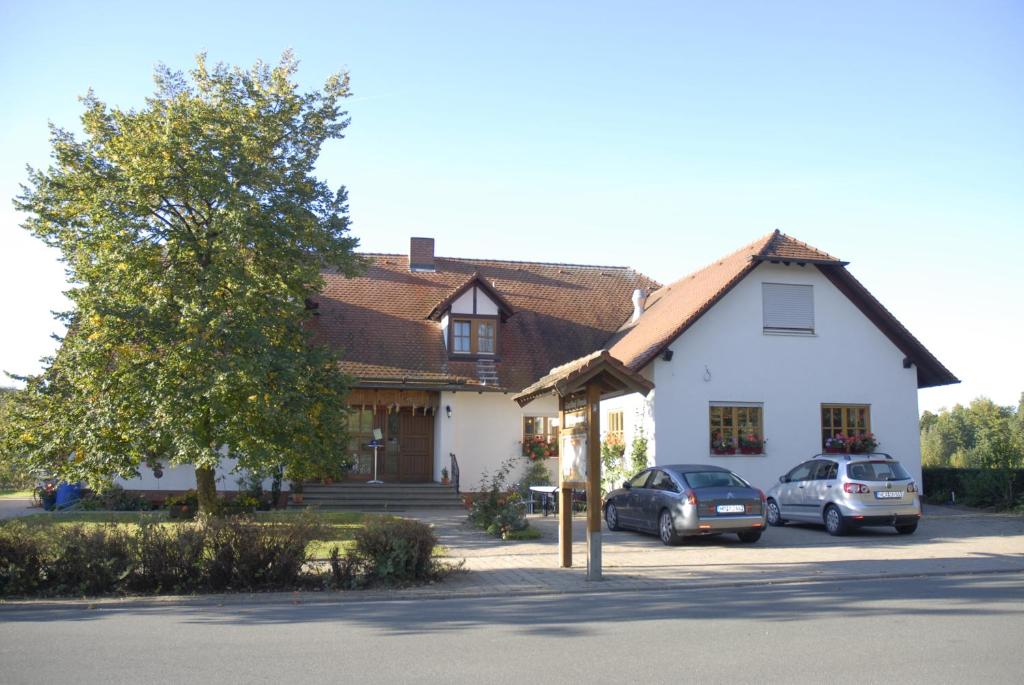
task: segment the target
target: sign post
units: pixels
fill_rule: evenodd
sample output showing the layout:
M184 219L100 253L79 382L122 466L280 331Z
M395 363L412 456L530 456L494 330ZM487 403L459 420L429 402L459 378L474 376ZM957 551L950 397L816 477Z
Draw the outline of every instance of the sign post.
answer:
M372 480L368 481L369 484L383 484L383 481L378 479L378 452L383 436L382 430L374 428L373 431L373 438L368 446L372 448L374 452L374 475Z
M587 580L602 580L601 517L600 400L635 392L646 395L654 388L653 384L639 373L628 368L605 349L552 369L550 373L513 397L521 407L543 395L552 394L559 396L559 486L560 490L559 533L560 567L572 567L572 493L574 488L586 488L587 504Z

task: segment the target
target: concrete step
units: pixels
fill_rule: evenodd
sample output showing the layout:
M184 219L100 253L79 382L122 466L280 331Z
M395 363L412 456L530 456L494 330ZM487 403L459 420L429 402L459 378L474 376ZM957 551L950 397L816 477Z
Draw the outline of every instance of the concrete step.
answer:
M462 500L453 487L434 483L387 483L376 485L359 482L343 482L328 484L313 484L304 486L304 501L302 505L289 504L289 508L302 508L310 506L323 510L364 511L404 511L418 509L462 509Z

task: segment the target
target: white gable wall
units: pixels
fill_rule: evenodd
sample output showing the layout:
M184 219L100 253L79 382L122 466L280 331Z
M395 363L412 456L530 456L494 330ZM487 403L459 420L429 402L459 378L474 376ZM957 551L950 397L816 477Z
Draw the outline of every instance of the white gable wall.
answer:
M497 305L481 288L474 286L455 299L451 306L451 312L455 314L464 314L497 315L499 311ZM474 306L474 295L475 297L475 309Z
M512 394L468 392L442 392L435 427L435 479L440 480L441 467L450 468L450 453L455 452L460 468L460 488L463 492L480 490L479 483L484 472L494 473L509 457L520 457L522 453L523 418L527 416L558 417L558 404L555 396L539 398L521 409L512 399ZM517 467L509 478L511 482L516 481L528 464L526 458L517 458ZM554 475L556 467L555 460L551 458L549 468ZM446 417L449 405L453 409L451 418Z
M655 463L710 463L730 468L759 487L767 488L791 467L821 452L821 403L870 404L871 429L880 443L879 450L893 454L920 483L920 454L916 368L903 369L903 353L814 267L763 264L752 272L672 344L674 359L668 363L659 357L646 368L653 371ZM711 402L762 402L767 456L712 456L709 447L709 407ZM762 282L813 285L815 332L813 336L763 334Z

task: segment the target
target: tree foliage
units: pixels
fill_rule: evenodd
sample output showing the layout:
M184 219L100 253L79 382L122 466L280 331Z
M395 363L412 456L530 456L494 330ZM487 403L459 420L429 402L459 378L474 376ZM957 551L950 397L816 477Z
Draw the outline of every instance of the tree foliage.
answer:
M966 407L958 404L949 410L943 409L937 415L926 411L921 418L922 462L924 466L994 468L1024 468L1024 418L1021 414L1021 409L1024 405L1024 393L1018 408L998 406L987 398L977 398Z
M332 75L321 91L300 92L294 80L298 62L287 52L276 67L258 63L251 70L208 65L202 54L188 76L160 66L155 73L156 90L141 109L124 110L106 105L90 92L83 100L82 139L51 126L52 164L47 170L32 170L15 205L28 215L23 227L63 255L74 309L59 316L69 325L59 350L39 376L27 378L6 440L13 450L67 478L99 483L113 475L134 476L140 463L155 460L196 465L200 492L212 493L214 469L227 445L242 467L264 470L270 464L285 463L292 477L308 476L344 454L346 381L330 351L312 342L306 300L322 286L322 268L354 275L361 267L349 229L345 189L332 190L313 173L323 143L340 137L349 122L339 103L350 94L347 74Z

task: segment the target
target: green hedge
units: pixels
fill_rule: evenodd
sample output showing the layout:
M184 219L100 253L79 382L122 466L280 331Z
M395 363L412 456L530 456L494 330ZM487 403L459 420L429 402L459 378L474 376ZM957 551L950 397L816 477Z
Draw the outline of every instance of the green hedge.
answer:
M1000 469L924 467L922 471L923 483L923 494L926 501L934 503L947 503L951 501L955 492L956 502L972 506L989 506L1006 507L1013 506L1024 493L1024 469Z

